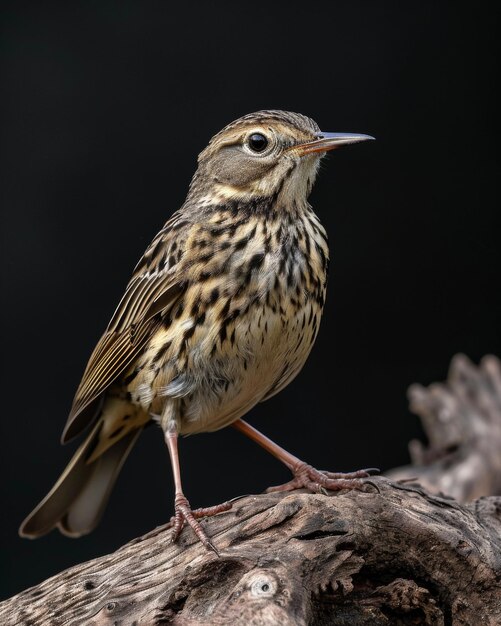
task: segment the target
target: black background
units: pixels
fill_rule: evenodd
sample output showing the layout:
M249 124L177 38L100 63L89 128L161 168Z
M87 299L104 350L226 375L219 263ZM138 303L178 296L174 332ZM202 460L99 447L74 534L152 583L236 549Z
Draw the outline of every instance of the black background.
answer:
M427 2L227 3L113 2L11 3L1 8L1 109L2 309L1 596L6 597L70 565L107 552L168 519L172 511L173 487L167 453L159 429L148 429L129 458L99 529L83 539L71 540L54 533L33 543L17 538L17 525L52 485L76 446L60 447L58 441L75 390L89 354L112 313L137 259L161 225L182 202L199 153L215 131L242 114L267 107L300 111L314 118L324 130L370 133L378 141L338 151L326 160L311 199L331 235L332 267L328 300L319 339L301 376L282 394L252 411L249 420L286 447L317 466L345 470L368 466L390 467L407 462L407 440L421 434L417 419L407 411L406 387L415 380L426 384L445 378L451 356L461 350L476 361L486 353L501 353L499 277L500 251L496 200L499 102L495 98L497 17L492 3ZM192 437L181 442L184 486L193 506L207 505L289 479L285 468L230 428L217 433Z

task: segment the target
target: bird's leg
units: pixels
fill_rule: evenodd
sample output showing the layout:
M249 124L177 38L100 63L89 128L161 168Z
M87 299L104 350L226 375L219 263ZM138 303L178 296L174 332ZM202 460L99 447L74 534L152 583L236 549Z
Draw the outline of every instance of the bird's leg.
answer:
M266 492L289 491L301 488L305 488L314 492L324 492L328 490L355 489L363 489L363 483L360 479L365 478L378 471L374 468L366 469L348 473L336 473L317 470L291 454L244 421L240 419L231 424L235 428L258 444L286 465L294 475L293 479L285 484L268 488Z
M219 555L215 547L210 541L202 527L198 521L199 518L212 516L230 509L232 505L229 501L212 507L192 510L188 500L185 496L182 488L180 468L178 448L178 431L177 420L173 419L169 419L164 427L165 439L169 452L172 467L175 489L175 516L170 520L173 528L171 541L175 542L178 538L185 524L189 524L202 544L208 549Z

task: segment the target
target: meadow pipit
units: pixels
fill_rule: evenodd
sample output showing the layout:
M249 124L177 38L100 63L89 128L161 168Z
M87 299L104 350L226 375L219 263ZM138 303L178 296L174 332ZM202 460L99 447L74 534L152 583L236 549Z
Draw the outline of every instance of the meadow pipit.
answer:
M274 491L304 487L311 490L359 488L367 470L342 475L318 471L294 457L240 419L257 403L273 396L290 383L303 366L316 337L325 300L329 253L326 233L307 200L315 180L321 157L329 150L372 138L366 135L321 132L314 120L299 114L271 110L249 114L232 123L215 135L200 155L185 203L166 223L141 258L106 331L91 356L81 381L62 438L64 443L89 428L90 432L51 491L22 524L20 534L29 537L41 536L55 527L71 537L88 533L97 525L120 468L145 425L153 418L162 428L170 454L175 484L174 541L187 521L205 546L214 549L197 519L229 509L229 503L193 512L182 490L177 443L178 435L212 431L232 424L289 466L295 478Z

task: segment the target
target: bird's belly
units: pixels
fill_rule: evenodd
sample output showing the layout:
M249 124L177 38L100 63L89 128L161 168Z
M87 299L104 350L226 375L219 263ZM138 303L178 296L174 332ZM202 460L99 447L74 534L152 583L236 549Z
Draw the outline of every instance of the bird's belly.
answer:
M283 300L281 304L265 303L250 307L246 313L238 316L223 330L210 315L189 341L178 345L173 352L178 357L169 359L155 372L153 354L167 341L167 334L156 337L132 386L132 400L154 414L161 414L167 402L176 398L179 405L180 431L184 434L216 430L225 426L242 416L261 400L273 394L288 383L299 372L307 357L316 334L317 317L314 302L310 300L294 306ZM181 336L181 331L170 327L168 337ZM180 320L179 328L187 326L186 320Z
M316 333L307 322L310 317L313 304L309 303L296 310L273 309L266 306L260 307L238 320L228 340L228 346L223 343L221 351L208 368L204 365L196 371L192 371L192 377L199 382L191 396L187 396L182 414L181 430L185 433L214 430L224 427L243 415L264 398L274 393L273 389L285 386L301 369L309 353Z

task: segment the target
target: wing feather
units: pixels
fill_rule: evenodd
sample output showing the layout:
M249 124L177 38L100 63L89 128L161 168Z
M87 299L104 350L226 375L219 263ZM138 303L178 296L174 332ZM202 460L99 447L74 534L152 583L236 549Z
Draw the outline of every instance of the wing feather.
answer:
M182 231L173 228L179 221L179 214L175 214L155 238L138 264L122 298L105 332L99 341L90 358L75 396L73 403L62 437L63 442L68 441L89 425L95 417L95 405L107 388L132 365L161 324L159 313L166 314L184 291L185 283L183 270L184 250L186 242L186 228ZM176 262L172 263L173 256L168 253L174 242L177 251ZM170 266L166 259L172 260Z

